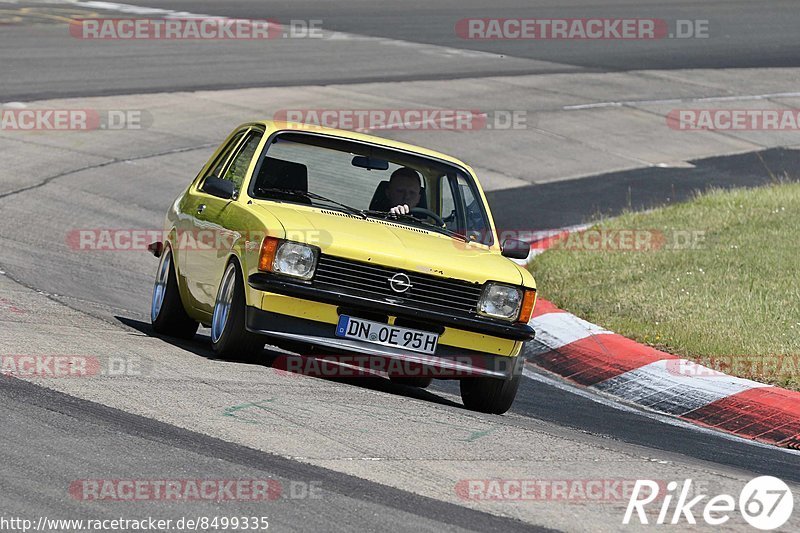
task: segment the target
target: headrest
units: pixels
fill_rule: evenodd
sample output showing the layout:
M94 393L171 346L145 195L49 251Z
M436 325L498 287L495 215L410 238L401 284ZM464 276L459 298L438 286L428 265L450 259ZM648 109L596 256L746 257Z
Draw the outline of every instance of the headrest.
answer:
M304 192L308 192L308 171L306 166L302 164L269 157L265 157L255 183L255 188L276 188L294 190L299 190Z

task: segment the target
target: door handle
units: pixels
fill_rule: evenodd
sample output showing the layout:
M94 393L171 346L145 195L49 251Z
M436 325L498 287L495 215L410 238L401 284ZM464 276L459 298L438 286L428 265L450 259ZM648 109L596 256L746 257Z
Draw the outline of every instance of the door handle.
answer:
M197 213L200 214L206 209L206 205L204 204L200 204L197 209Z

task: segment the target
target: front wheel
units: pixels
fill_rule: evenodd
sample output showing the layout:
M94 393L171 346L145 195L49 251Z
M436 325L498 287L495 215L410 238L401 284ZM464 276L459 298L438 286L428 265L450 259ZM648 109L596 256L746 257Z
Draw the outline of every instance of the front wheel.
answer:
M261 337L246 330L246 303L243 276L236 261L231 261L227 266L219 287L212 318L211 332L212 348L222 359L249 360L256 359L263 349L265 342Z
M176 273L171 250L167 249L162 256L154 286L151 307L151 321L153 328L157 333L185 339L193 339L199 324L187 314L181 300L179 290Z
M522 377L522 358L518 363L514 365L514 370L510 379L479 377L465 378L460 380L460 390L463 403L468 409L480 412L494 414L503 414L513 405Z

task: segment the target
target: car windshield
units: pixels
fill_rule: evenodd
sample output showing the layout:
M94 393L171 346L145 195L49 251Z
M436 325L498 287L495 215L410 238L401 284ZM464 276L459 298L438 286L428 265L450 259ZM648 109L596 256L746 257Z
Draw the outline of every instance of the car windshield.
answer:
M441 229L446 233L491 246L493 240L485 209L475 183L470 175L458 167L430 158L366 144L323 136L290 132L277 135L259 158L249 192L255 198L340 209L364 216L385 217L393 206L406 205L413 209L410 215L396 217L399 223Z

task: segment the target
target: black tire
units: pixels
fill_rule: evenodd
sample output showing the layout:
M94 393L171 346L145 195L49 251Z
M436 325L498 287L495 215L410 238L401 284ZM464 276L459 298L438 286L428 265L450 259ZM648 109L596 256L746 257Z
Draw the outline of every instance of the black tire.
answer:
M524 361L521 355L514 367L511 379L504 379L483 377L465 378L460 381L460 390L463 403L468 409L489 414L502 414L509 410L515 399L522 376L522 365Z
M214 319L212 321L212 349L222 359L245 361L253 361L258 359L265 345L264 338L246 330L246 303L243 276L237 261L233 260L227 266L219 287L214 313L216 318L222 293L226 288L225 283L233 268L233 284L229 310L227 318L221 328L221 334L216 339Z
M151 304L151 321L154 331L160 334L185 339L192 339L200 325L187 314L180 297L176 273L171 250L167 248L162 256L153 291L153 298ZM158 295L160 290L164 291L162 295ZM156 301L161 298L160 304Z
M428 387L432 383L433 377L404 377L400 376L396 377L390 376L390 380L394 383L411 387L416 387L424 389Z

